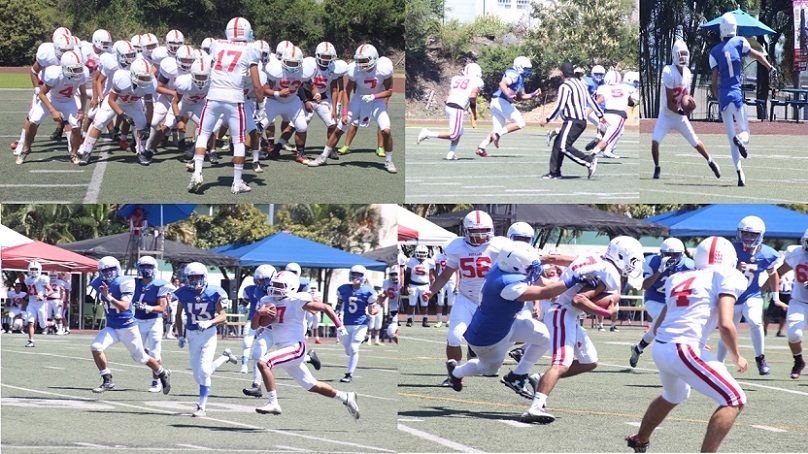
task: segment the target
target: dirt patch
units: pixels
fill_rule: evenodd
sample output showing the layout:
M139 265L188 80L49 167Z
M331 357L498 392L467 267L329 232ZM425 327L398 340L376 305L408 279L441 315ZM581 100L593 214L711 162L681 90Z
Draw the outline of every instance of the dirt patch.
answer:
M26 66L24 67L0 67L0 73L7 74L25 74L30 72L30 66Z
M782 121L768 122L770 121L755 121L750 119L749 124L751 134L768 135L804 135L808 134L808 122L804 121L797 123L793 121L786 122ZM691 121L691 123L696 133L703 134L718 134L723 135L726 131L722 122ZM649 134L653 132L655 123L655 119L643 119L640 123L640 132L644 134Z

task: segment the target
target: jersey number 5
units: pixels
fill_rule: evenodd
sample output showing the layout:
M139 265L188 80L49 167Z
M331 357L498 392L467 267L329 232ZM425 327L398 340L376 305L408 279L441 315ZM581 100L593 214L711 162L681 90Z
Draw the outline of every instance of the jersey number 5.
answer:
M491 266L491 258L484 256L475 258L469 257L460 259L459 263L461 271L461 277L468 278L484 278Z
M808 265L798 264L795 270L795 277L797 282L803 284L808 282Z
M234 50L221 50L217 55L217 60L214 69L218 71L222 71L223 67L222 65L225 54L229 57L232 57L226 71L229 72L233 72L241 56L242 52Z
M676 307L685 307L689 305L689 299L688 299L692 292L691 286L696 277L691 277L678 284L671 289L671 296L676 298Z

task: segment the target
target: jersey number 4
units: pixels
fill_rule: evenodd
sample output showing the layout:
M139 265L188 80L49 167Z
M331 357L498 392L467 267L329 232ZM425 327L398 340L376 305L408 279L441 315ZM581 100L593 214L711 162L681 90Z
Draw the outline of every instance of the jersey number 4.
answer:
M69 86L59 91L57 92L66 98L74 97L73 96L73 86Z
M671 296L676 298L676 307L685 307L689 305L689 298L692 293L693 289L691 287L696 277L691 277L678 284L671 289Z
M469 257L460 259L459 263L461 271L461 277L468 278L484 278L491 266L491 258L484 256L475 258Z
M229 63L226 70L228 72L233 72L242 54L242 51L232 50L221 50L217 55L217 59L213 70L222 71L224 66L222 66L225 55L232 58Z

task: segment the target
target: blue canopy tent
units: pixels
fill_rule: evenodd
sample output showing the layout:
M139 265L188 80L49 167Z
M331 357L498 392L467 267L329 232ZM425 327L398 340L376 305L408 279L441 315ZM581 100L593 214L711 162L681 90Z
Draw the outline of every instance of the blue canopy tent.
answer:
M134 212L137 207L143 208L145 218L150 226L162 226L188 218L193 212L196 206L195 204L127 204L121 206L117 212L118 216L127 218Z
M734 15L737 23L737 36L755 36L766 35L775 33L771 28L764 23L740 9L729 12ZM718 33L720 28L721 16L702 24L698 27Z
M765 236L770 238L799 239L808 227L808 215L774 205L760 204L719 204L705 206L695 210L669 212L645 219L646 221L664 225L670 227L670 235L677 237L701 237L715 235L727 237L735 237L739 221L745 216L752 215L760 217L766 224Z

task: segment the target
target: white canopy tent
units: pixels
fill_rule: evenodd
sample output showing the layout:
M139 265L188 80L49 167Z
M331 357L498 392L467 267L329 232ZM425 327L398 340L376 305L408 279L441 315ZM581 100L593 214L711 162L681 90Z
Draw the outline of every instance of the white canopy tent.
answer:
M4 225L0 224L0 248L6 248L32 242L33 240L9 228Z
M408 210L404 207L398 206L398 217L399 239L403 244L421 244L429 246L442 246L451 240L457 237L455 234Z

